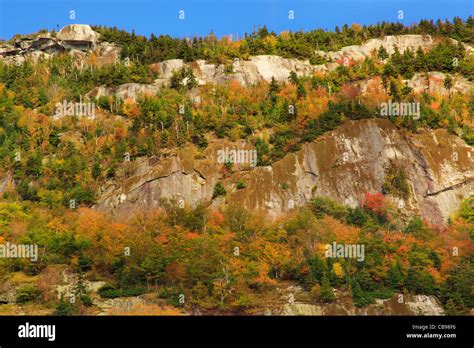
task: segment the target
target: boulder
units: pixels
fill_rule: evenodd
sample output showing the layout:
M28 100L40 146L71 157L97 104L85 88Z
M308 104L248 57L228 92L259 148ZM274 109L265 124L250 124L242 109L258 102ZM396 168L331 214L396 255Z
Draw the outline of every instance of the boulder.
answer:
M61 29L57 35L57 39L61 41L68 48L74 48L83 50L87 50L91 48L95 47L97 41L99 37L98 33L92 30L92 29L89 25L79 24L74 24L65 27Z
M172 76L174 71L177 71L181 69L184 65L184 63L182 59L172 59L170 60L166 60L160 63L158 63L161 74L160 78L167 79L171 79Z
M98 65L101 66L109 64L113 64L117 63L120 59L121 48L116 46L113 44L106 42L101 42L97 48L98 60Z

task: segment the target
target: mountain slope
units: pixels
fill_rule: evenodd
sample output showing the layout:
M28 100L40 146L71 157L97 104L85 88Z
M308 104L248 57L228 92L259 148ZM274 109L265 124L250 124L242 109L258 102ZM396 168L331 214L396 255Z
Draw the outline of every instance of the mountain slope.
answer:
M432 224L443 225L462 200L474 191L474 150L457 137L440 130L412 136L405 135L399 131L386 119L351 121L335 131L325 134L321 139L304 145L303 149L287 156L270 166L238 169L224 177L219 171L222 165L217 162L218 150L227 148L236 149L250 148L249 144L215 140L200 154L195 147L187 147L161 161L157 159L141 160L133 176L107 183L97 203L97 209L118 213L125 213L159 207L161 199L183 199L184 204L195 206L201 201L212 200L213 188L221 180L227 189L229 202L253 210L260 210L274 217L308 202L316 196L327 196L342 204L355 207L361 204L365 193L381 191L390 167L405 171L410 190L408 197L391 197L395 206L402 205L402 215L419 214ZM246 183L246 187L240 190L235 187L240 180Z

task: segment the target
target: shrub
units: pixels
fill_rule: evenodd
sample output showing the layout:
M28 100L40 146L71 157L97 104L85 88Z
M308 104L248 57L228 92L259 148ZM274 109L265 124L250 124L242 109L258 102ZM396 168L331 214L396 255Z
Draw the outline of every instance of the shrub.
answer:
M114 286L106 284L107 285L102 286L98 291L99 295L103 298L116 298L121 296L121 291L115 288Z
M39 288L35 285L31 284L27 284L18 289L16 293L16 302L20 304L26 303L29 302L34 301L40 298L41 294L41 292Z
M317 197L310 201L311 205L311 209L313 213L314 213L316 217L320 218L324 215L329 215L335 218L340 220L345 218L348 214L348 210L345 206L340 205L328 198L322 197Z
M70 316L75 314L76 310L73 304L67 301L66 302L62 296L60 300L60 301L57 305L53 313L54 316Z
M363 227L367 221L370 217L365 214L359 207L354 208L356 209L349 208L349 213L346 219L346 223L356 226L361 227Z
M230 161L225 161L224 166L225 167L227 171L231 171L233 167L233 163Z
M177 307L182 305L179 300L180 299L180 295L183 294L183 291L175 288L169 287L163 287L158 293L158 298L166 299L168 304L172 306Z
M471 197L467 199L462 202L459 211L459 216L463 219L469 223L474 223L474 196L471 196Z
M101 109L106 110L110 110L110 107L109 98L105 96L100 96L97 101L97 104Z
M240 308L248 308L252 306L253 302L253 296L250 294L243 294L239 296L239 297L235 302L235 306L239 307Z
M84 294L80 296L80 299L84 306L89 307L93 305L93 303L91 298L88 294Z
M323 57L317 54L315 54L309 59L309 63L313 65L319 65L327 63L327 60Z
M246 187L246 183L240 180L237 183L236 188L240 190L241 189L247 188Z
M157 297L163 299L169 298L178 294L178 293L174 288L168 287L164 287L160 289L157 294Z
M126 289L121 292L121 296L126 297L138 296L146 293L146 289L141 287L136 287L138 288L132 288Z
M361 307L366 306L375 302L375 299L386 299L391 298L394 294L392 290L388 289L384 289L373 291L364 291L356 281L352 287L352 294L353 302L356 307Z
M410 188L406 177L405 170L401 169L395 171L395 170L391 168L386 175L382 190L386 193L391 193L397 196L407 199L410 193Z
M465 305L462 299L458 296L454 298L449 299L444 307L445 307L445 314L448 315L468 315L469 311L469 310Z
M219 196L224 195L226 194L226 190L222 183L218 182L214 187L213 194L212 198L215 198Z
M371 294L374 299L387 299L391 298L394 294L394 293L392 290L388 289L381 289L373 292Z

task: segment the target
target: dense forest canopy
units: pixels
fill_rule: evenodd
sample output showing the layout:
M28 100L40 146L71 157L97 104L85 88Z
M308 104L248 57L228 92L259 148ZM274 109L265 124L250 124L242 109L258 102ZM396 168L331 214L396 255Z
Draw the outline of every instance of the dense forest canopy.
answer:
M82 285L76 289L80 300L74 304L55 300L48 280L57 265L67 266L82 277L105 280L107 284L99 292L104 299L154 292L173 306L180 306L179 295L187 296L186 308L229 311L250 311L259 304L259 296L286 280L303 286L314 303L334 302L333 287L350 294L356 306L361 307L397 293L437 295L449 314L466 314L473 305L472 243L474 236L474 198L466 199L444 229L438 229L415 215L406 225L401 223L396 209L384 198L388 192L404 198L410 191L404 171L393 169L379 193L367 193L360 207L351 208L320 196L274 221L239 207L211 208L211 202L203 202L196 207L180 207L174 200L162 201L162 208L120 220L93 209L103 184L111 180L125 180L135 174L134 159L158 157L186 146L194 146L201 151L207 148L212 137L246 141L258 151L257 166L268 166L348 121L380 117L380 103L388 100L420 103L420 117L388 117L404 135L441 128L462 138L468 145L474 145L474 94L452 92L454 77L473 82L474 74L473 58L461 42L474 44L474 19L470 16L467 20L423 21L410 27L386 22L368 26L346 25L333 31L285 32L276 34L263 27L239 39L208 37L179 39L164 35L145 37L114 28L94 27L103 40L122 47L122 58L130 57L130 65L118 60L117 64L99 65L95 53L88 54L86 68L79 67L71 55L61 54L20 65L0 63L0 176L11 175L13 184L5 187L0 197L0 241L37 244L45 253L35 265L24 260L0 259L0 279L9 280L12 274L22 273L39 281L19 289L18 303L40 302L60 315L86 313L93 303ZM312 65L326 62L315 50L328 51L386 35L425 34L439 38L433 49L388 53L382 47L369 58L329 72L300 77L293 71L286 81L263 81L246 87L235 81L198 86L192 69L176 70L169 86L163 86L156 94L122 99L115 96L91 98L98 110L96 119L73 117L53 119L56 103L80 100L96 86L116 87L126 83L152 83L160 75L153 63L176 58L189 62L199 59L226 65L235 58L246 59L253 55L270 54L309 60ZM370 250L365 261L324 259L321 247L333 241L364 244ZM416 76L430 80L430 72L444 72L446 95L413 91L406 82ZM213 199L227 196L226 188L220 183L214 186ZM132 245L132 256L124 256L123 249ZM124 164L124 154L128 153L133 161ZM199 92L200 101L196 104L192 95ZM245 182L239 182L236 189L245 189ZM367 82L365 94L358 85ZM233 169L224 162L223 171ZM460 252L453 258L453 247Z
M187 62L203 59L211 62L224 63L229 59L239 58L246 59L252 55L273 54L288 58L308 59L315 64L324 63L314 50L329 51L334 51L346 46L361 44L363 41L388 35L418 34L449 37L467 43L474 43L474 18L470 15L466 21L456 16L452 22L448 20L422 20L417 24L406 26L400 23L390 23L384 22L369 26L356 24L350 26L336 27L334 31L329 31L318 29L305 32L282 32L278 34L270 31L264 26L240 39L226 36L219 39L212 33L204 37L182 38L173 38L168 35L159 35L151 34L150 38L114 28L98 26L92 27L101 34L101 40L116 43L123 48L122 56L132 58L144 64L157 62L169 59L182 59Z
M303 142L311 141L349 119L380 117L379 103L389 98L398 101L419 101L421 114L419 119L391 117L397 126L414 131L419 127L444 128L462 136L468 144L473 144L472 118L474 103L472 95L453 94L449 99L424 93L416 96L403 80L412 78L416 73L426 74L431 71L458 74L472 81L474 68L473 59L462 45L443 40L428 52L407 50L402 54L397 50L390 56L380 48L373 57L361 62L339 67L330 73L299 77L292 73L286 82L262 82L253 86L245 87L235 83L199 87L201 103L195 104L187 93L193 86L190 82L185 86L180 82L185 78L194 79L192 70L179 70L171 80L170 88L163 87L156 95L140 98L136 101L105 97L98 98L95 102L102 113L122 115L123 119L112 122L106 119L99 119L93 122L75 119L65 122L52 122L48 116L53 115L56 103L65 99L77 101L97 85L116 86L129 82L150 83L159 75L152 66L133 60L128 66L122 63L100 66L94 64L94 54L89 57L90 68L80 69L70 55L58 55L34 64L28 61L20 66L0 63L1 110L0 159L4 170L13 170L19 182L18 189L23 198L41 200L34 187L28 184L31 180L48 182L42 189L66 203L71 191L80 196L80 202L90 204L94 202L94 192L100 182L112 177L125 152L129 152L132 157L159 155L164 150L191 142L202 148L207 146L207 133L232 139L248 139L258 150L258 165L267 165L281 158L289 151L297 151ZM60 135L79 129L87 157L80 156L77 146ZM373 79L374 86L381 85L378 90L364 95L352 84L365 79ZM253 135L272 129L271 136L264 140ZM455 20L462 28L471 26L471 19L465 23ZM23 153L23 161L18 162L14 159L17 152ZM62 161L60 166L50 159L53 154ZM346 28L330 35L353 32ZM180 106L184 106L184 115L179 112ZM458 64L452 65L453 58L458 60Z

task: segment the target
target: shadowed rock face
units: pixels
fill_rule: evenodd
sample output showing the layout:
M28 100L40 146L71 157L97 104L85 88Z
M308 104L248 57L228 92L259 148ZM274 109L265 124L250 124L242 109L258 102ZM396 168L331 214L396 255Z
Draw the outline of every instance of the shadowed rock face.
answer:
M227 191L226 199L214 199L213 208L229 202L252 210L260 210L271 217L275 217L318 196L327 196L340 203L354 207L360 204L366 192L380 192L385 180L387 171L390 167L404 169L410 188L409 198L403 199L390 195L386 197L398 206L402 200L401 218L418 214L435 225L443 225L449 215L457 209L461 200L474 191L474 151L459 138L441 130L409 136L402 133L388 120L380 119L350 121L334 131L328 133L316 141L304 145L300 151L290 154L268 167L255 167L234 165L233 172L224 177L221 173L223 165L216 160L218 151L227 148L251 149L247 144L230 142L222 139L211 141L209 147L201 153L192 145L160 159L139 159L129 165L134 167L134 174L126 178L120 178L104 186L96 208L118 214L126 214L158 207L162 198L182 199L186 205L195 206L199 201L211 201L214 185L219 181L223 183ZM239 180L246 183L246 188L237 190L236 184Z

